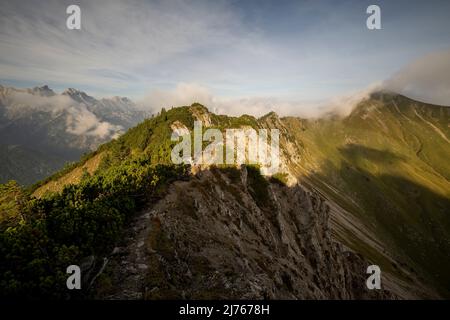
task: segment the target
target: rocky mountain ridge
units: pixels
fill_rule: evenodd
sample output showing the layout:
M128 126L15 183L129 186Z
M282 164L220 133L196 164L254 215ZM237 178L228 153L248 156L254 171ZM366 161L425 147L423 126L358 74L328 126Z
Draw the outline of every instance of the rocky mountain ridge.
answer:
M103 145L72 168L42 182L31 191L33 196L45 202L61 196L77 197L93 189L102 195L124 190L104 184L105 179L119 185L135 180L138 186L148 181L139 175L148 167L171 168L172 133L190 133L196 120L201 120L209 128L224 130L229 128L280 129L281 174L263 177L257 168L245 162L240 166L193 166L189 177L166 184L146 201L140 201L123 232L123 238L106 252L102 251L79 262L88 273L89 296L109 299L241 297L261 298L400 299L446 297L448 288L446 281L450 196L448 163L441 160L450 157L450 149L447 143L450 108L424 104L402 96L382 93L363 101L346 117L331 116L320 119L303 119L292 117L280 117L273 112L258 119L251 116L231 117L213 114L200 104L165 110L130 129L118 138ZM373 263L382 269L383 291L370 291L365 287L366 267ZM103 199L87 195L95 203ZM72 210L70 205L57 210Z

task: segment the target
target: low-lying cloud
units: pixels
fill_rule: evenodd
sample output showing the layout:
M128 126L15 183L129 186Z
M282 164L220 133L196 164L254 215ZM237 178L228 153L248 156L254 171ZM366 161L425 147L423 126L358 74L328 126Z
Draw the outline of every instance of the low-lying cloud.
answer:
M45 96L34 94L24 90L7 89L8 93L1 98L0 103L6 107L6 115L12 119L21 117L28 114L28 111L39 111L51 113L54 116L61 114L65 116L66 122L66 131L71 134L83 136L83 135L96 137L102 139L110 137L113 138L117 136L117 134L123 130L122 126L112 124L106 121L102 121L92 112L88 108L85 104L77 102L69 96L61 94L57 94L49 96Z
M348 115L359 102L364 99L369 98L370 94L382 86L378 83L371 85L363 90L321 101L313 102L292 100L275 97L253 97L231 98L214 95L210 89L195 83L181 83L171 90L155 90L150 92L139 104L142 108L155 112L159 111L163 107L168 108L186 105L190 105L195 102L203 104L211 111L218 114L225 114L235 116L239 116L243 114L247 114L259 117L273 111L282 116L297 116L305 118L317 118L329 114L337 114L343 116Z
M6 107L11 106L8 110L13 111L16 107L19 112L24 109L36 109L47 112L59 112L63 110L68 109L70 106L78 104L77 102L72 99L68 96L64 95L42 96L38 95L34 95L26 91L18 90L11 90L10 93L5 96L3 103Z
M165 90L157 89L153 90L138 103L142 108L147 109L153 112L158 112L163 107L176 107L186 105L190 105L194 102L198 102L207 106L211 106L215 104L217 98L213 96L209 89L203 86L193 83L181 83L171 90Z
M87 109L85 105L80 104L77 106L73 106L68 109L68 114L66 119L67 127L67 132L77 135L81 135L94 136L99 138L104 139L108 137L115 138L119 132L123 129L121 126L111 124L111 123L99 120L96 115Z
M424 56L414 61L403 68L389 79L382 84L386 89L403 94L417 100L440 105L450 105L450 49L442 51L434 52Z

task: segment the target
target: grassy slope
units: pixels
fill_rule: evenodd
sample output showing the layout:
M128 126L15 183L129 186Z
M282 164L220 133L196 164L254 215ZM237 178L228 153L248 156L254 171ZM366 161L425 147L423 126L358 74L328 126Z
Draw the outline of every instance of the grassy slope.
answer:
M198 103L191 106L187 106L165 110L164 109L156 116L145 120L136 126L130 129L123 135L117 139L100 146L97 151L87 155L77 163L73 164L42 181L34 185L31 189L33 196L40 197L47 192L60 192L65 185L78 183L86 170L90 175L99 170L101 171L107 168L116 165L122 161L131 157L137 157L142 154L150 158L152 163L157 164L171 164L170 156L172 148L178 142L172 142L171 139L172 130L170 126L173 122L179 121L192 131L195 119L194 115L201 117L207 114L210 122L210 126L221 129L230 128L238 128L242 126L258 127L256 118L246 115L239 117L230 117L222 115L209 114L207 109Z
M306 178L344 208L356 215L378 236L405 261L420 273L427 281L431 281L446 295L450 295L450 276L447 272L450 268L450 214L450 142L449 121L450 109L418 103L401 96L385 96L374 98L361 104L345 119L332 119L313 121L302 121L298 119L285 119L297 139L301 140L305 147L302 164ZM353 242L352 247L360 245ZM348 242L352 242L350 234Z
M21 188L15 181L11 181L5 184L0 184L0 231L5 230L8 226L16 224L20 219L19 206L23 197L23 193Z

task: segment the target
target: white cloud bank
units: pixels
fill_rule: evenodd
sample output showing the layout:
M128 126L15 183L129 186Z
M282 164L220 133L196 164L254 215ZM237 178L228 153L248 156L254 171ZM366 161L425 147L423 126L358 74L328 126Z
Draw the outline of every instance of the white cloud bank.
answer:
M259 97L227 98L218 96L213 94L210 89L195 83L181 83L171 90L153 90L143 99L138 103L142 108L149 109L153 112L157 112L163 107L175 107L179 106L190 105L195 102L203 104L211 111L215 113L236 116L247 114L259 117L273 111L282 116L299 116L305 118L311 118L320 117L326 114L332 113L344 116L350 113L353 109L360 101L369 97L371 93L381 88L381 84L377 83L368 87L363 90L354 92L318 102L308 102L291 100L274 97Z
M85 105L80 104L77 106L71 106L68 111L69 112L66 119L67 127L67 132L77 135L82 135L93 136L97 137L101 139L109 138L114 138L118 136L119 132L123 130L122 126L112 124L108 122L104 121L100 121L97 116L87 109Z

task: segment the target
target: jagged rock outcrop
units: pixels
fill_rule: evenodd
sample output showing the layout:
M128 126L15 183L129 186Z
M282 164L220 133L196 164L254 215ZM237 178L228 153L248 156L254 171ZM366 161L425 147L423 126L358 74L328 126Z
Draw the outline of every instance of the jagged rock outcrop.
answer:
M179 181L172 184L166 196L150 207L136 216L120 248L115 248L109 264L95 285L94 293L97 297L111 299L139 299L178 298L201 299L215 298L226 299L393 299L395 295L385 290L367 290L366 285L366 268L370 263L331 239L329 227L329 207L322 198L298 185L288 187L279 183L269 183L257 174L243 166L242 170L213 168L199 172L188 181Z

